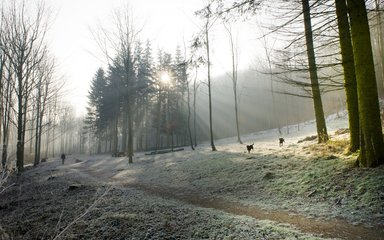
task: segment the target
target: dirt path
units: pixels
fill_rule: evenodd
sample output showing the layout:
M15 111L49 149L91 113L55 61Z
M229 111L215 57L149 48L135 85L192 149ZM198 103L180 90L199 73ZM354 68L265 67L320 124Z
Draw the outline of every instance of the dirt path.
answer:
M175 199L190 204L201 207L214 209L237 215L243 215L252 217L259 220L270 220L282 223L292 224L302 231L309 233L319 234L325 237L346 239L350 240L354 239L375 240L384 239L384 230L378 227L368 228L363 226L350 224L342 220L332 220L312 219L299 215L282 211L276 211L264 210L259 208L246 206L240 204L236 202L231 202L216 198L210 198L204 197L195 192L183 189L175 189L163 186L144 184L139 182L133 183L128 183L123 179L119 179L111 173L104 171L96 171L79 164L76 168L79 173L88 175L97 181L108 182L118 186L133 188L167 199Z
M270 220L282 223L292 224L304 232L311 233L320 234L324 237L346 239L351 240L355 239L374 240L384 239L384 229L374 228L368 228L361 226L352 225L342 220L329 220L311 219L298 215L282 211L276 211L264 210L259 208L244 206L238 203L225 201L218 199L207 198L201 197L195 194L185 192L181 189L172 189L156 186L151 186L139 184L126 184L127 187L133 187L140 190L166 198L175 199L191 204L202 207L220 210L232 214L249 216L261 220Z

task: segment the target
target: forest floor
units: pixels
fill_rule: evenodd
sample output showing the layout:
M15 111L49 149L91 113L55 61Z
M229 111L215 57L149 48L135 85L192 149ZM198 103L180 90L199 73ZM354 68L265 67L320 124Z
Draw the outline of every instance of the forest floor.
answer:
M317 144L315 140L302 140L315 134L313 121L301 125L299 132L294 126L290 126L290 134L284 134L286 143L280 147L277 140L277 129L243 136L245 143L255 143L254 150L250 153L245 152L245 145L237 144L234 138L215 141L218 151L211 152L209 144L201 144L195 151L189 150L153 155L135 153L133 164L128 164L126 157L114 158L108 155L80 156L69 156L64 165L58 159L51 159L35 168L31 167L18 176L11 176L0 191L0 239L384 239L384 167L369 169L353 167L357 156L346 154L348 133L336 130L346 127L346 118L328 118L328 126L332 139L326 144Z

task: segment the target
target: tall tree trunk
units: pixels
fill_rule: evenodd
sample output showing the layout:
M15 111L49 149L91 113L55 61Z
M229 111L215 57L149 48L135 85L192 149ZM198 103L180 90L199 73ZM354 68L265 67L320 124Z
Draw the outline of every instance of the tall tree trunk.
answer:
M41 130L39 126L40 122L40 117L41 97L41 81L40 79L37 88L38 86L38 95L36 101L36 118L35 141L35 153L34 166L37 166L39 163L40 156L39 142L39 138L41 135L39 132L39 130Z
M34 166L37 166L39 163L39 158L38 154L39 148L38 143L39 145L39 135L40 137L39 132L40 128L39 127L39 118L38 113L36 117L35 132L35 150L34 148L35 152L34 161Z
M35 137L33 136L35 136L33 130L34 129L36 128L36 124L37 124L35 121L36 116L35 115L36 112L35 105L32 105L32 114L30 122L30 126L28 127L32 130L29 133L29 140L30 138L29 145L29 154L32 155L33 151L33 144L35 142L31 140Z
M18 83L18 89L17 98L18 102L17 123L17 143L16 156L17 158L16 163L16 167L19 172L23 171L24 163L24 147L23 128L24 130L23 123L24 123L23 118L24 114L23 113L24 106L23 105L23 84L22 80L23 78L21 74L22 73L22 69L18 69L18 73L17 77Z
M4 58L5 57L0 54L0 139L2 139L2 126L4 119L4 100L5 102L4 89L5 89L4 84L5 79L3 75L4 66L5 62ZM0 50L1 52L1 48Z
M47 100L48 92L49 89L47 84L46 86L44 96L44 97L43 101L38 104L42 105L39 107L41 108L39 113L38 111L39 118L39 122L38 126L39 128L38 145L37 158L40 163L41 155L41 146L43 125L43 120L45 112Z
M166 118L165 122L166 140L166 144L167 148L171 146L171 132L172 132L170 112L170 89L167 89L166 109Z
M210 133L210 138L212 151L216 151L217 150L214 144L213 134L212 117L212 106L211 87L211 83L210 64L210 57L209 38L209 33L208 28L209 22L208 19L205 28L206 45L207 61L208 61L207 66L208 90L209 94L209 115Z
M323 108L320 90L318 79L316 62L313 42L313 38L311 22L310 9L308 0L302 0L303 11L304 17L305 33L307 49L308 60L310 77L311 81L312 94L314 106L317 130L318 142L321 143L328 141L328 137Z
M133 123L132 110L132 106L128 105L127 107L128 113L128 154L127 152L128 158L128 163L133 163L133 134L134 136L133 127Z
M42 134L43 124L42 126L43 115L43 111L41 111L40 116L39 127L38 125L39 129L38 145L37 156L38 161L40 164L41 154L41 146Z
M379 0L375 0L376 10L377 30L378 28L377 35L377 42L379 51L378 58L378 63L380 67L380 82L378 79L378 87L379 85L378 91L378 95L382 97L384 96L384 51L383 44L384 44L382 24L382 19L381 14L382 16L382 11L380 7L381 4Z
M117 157L118 149L118 114L116 114L115 119L114 125L113 138L113 155L114 153Z
M188 120L187 124L188 126L188 132L189 136L190 144L192 150L196 150L195 149L193 145L192 135L191 128L191 115L190 98L190 94L189 83L187 80L187 97L188 117L187 121Z
M10 104L12 97L12 93L10 83L8 79L7 84L5 90L6 91L2 93L5 94L5 95L3 99L4 101L2 106L4 110L3 114L2 129L3 129L2 142L3 150L1 158L2 158L2 165L5 170L7 167L7 162L8 154L7 154L9 139L10 129L9 131L10 118L11 102Z
M109 152L113 154L113 148L112 144L113 146L113 140L114 142L113 137L113 130L110 126L109 133Z
M237 69L235 74L235 72L233 72L233 78L235 78L235 80L233 80L233 89L234 95L235 113L236 125L237 135L237 139L240 144L243 144L242 140L241 140L239 124L239 119L238 102L237 87Z
M50 156L54 157L55 155L55 146L56 138L55 134L56 126L57 107L57 98L55 98L54 103L53 113L52 130L52 155Z
M384 147L382 130L378 98L377 86L374 66L371 41L367 16L365 4L365 0L347 0L351 30L356 73L359 106L361 135L360 140L360 149L359 164L364 167L375 167L384 163Z
M46 134L45 151L45 153L44 158L48 158L49 154L49 144L50 138L51 122L51 111L49 107L48 118L48 122Z
M235 114L236 127L237 135L237 141L241 144L243 143L240 136L239 124L238 109L238 98L237 94L238 80L238 68L236 58L239 55L236 52L235 46L232 33L232 29L231 26L227 26L224 24L225 27L229 36L231 51L232 71L232 79L234 96Z
M4 116L2 124L3 133L2 138L2 157L1 155L2 161L2 165L3 169L6 169L7 167L7 153L9 134L9 118L8 114L9 114L6 110L4 113ZM7 110L7 107L6 108Z
M122 127L122 147L121 151L124 152L128 151L127 150L127 138L128 130L127 132L128 124L128 114L129 114L127 109L129 108L126 106L122 108L124 109L124 111L122 115L123 116ZM128 105L128 100L127 103Z
M161 95L161 89L160 88L158 94L159 94L158 98L157 115L157 120L156 137L156 151L158 151L161 146L160 140L160 136L161 120L161 104L162 100Z
M337 17L340 43L342 59L342 64L344 72L345 88L347 104L347 108L349 117L350 141L349 149L351 152L355 152L360 148L359 141L359 120L358 101L356 79L355 68L353 56L353 52L351 38L350 27L349 29L348 11L346 3L346 0L336 0L336 11Z
M148 113L148 108L149 103L148 103L147 99L145 99L144 113L144 145L144 150L147 151L149 147L149 136L148 138L149 131L149 127L148 120L149 122Z
M102 142L100 134L97 136L97 154L101 154L102 150L101 151L102 143ZM82 152L81 147L82 149L82 144L80 144L80 152ZM83 136L80 136L80 142L82 142L82 141L81 137Z
M193 93L194 97L193 102L193 126L194 146L197 147L197 132L196 127L197 129L196 123L197 125L196 118L197 114L196 109L197 111L196 105L197 87L198 87L196 82L197 78L197 76L194 81L193 88ZM196 77L197 75L198 70L196 67Z
M2 157L2 165L3 169L6 169L7 167L7 162L8 154L7 154L9 138L9 114L10 114L9 110L9 106L6 106L6 110L4 114L4 118L2 124L3 124L3 128L2 143L3 149L1 159Z

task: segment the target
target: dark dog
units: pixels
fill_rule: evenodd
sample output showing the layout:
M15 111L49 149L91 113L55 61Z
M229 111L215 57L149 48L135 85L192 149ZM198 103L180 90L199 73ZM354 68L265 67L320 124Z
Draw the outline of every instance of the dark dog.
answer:
M252 149L253 151L253 145L255 144L250 144L252 145L247 145L246 147L249 154Z
M279 146L283 146L284 141L285 142L284 138L279 138Z

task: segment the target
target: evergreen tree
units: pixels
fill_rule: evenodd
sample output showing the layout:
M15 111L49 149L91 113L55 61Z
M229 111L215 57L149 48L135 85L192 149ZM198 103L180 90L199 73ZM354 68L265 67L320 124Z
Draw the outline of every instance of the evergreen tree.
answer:
M180 141L180 144L185 145L187 141L188 132L186 111L187 109L185 102L186 102L186 92L188 88L187 69L187 64L185 58L181 52L180 46L177 46L174 61L175 88L176 108L175 117L177 124L176 133L179 137Z
M137 95L136 104L137 106L135 123L137 127L135 127L137 135L136 137L137 147L139 150L143 150L147 148L147 141L149 124L148 115L150 103L150 94L154 92L153 83L153 66L152 53L151 46L149 41L147 41L145 49L142 48L140 42L138 42L135 51L135 64L137 84Z
M349 118L350 142L349 150L352 152L356 152L359 148L359 119L358 102L355 70L352 45L349 24L346 0L335 0L337 18L342 59L342 63L344 75L345 83L345 88L347 103L347 107Z
M328 137L323 108L318 77L317 72L317 68L313 40L310 11L309 0L302 0L303 12L304 16L305 34L307 50L307 54L309 67L310 78L311 82L312 96L314 105L316 124L318 140L319 144L320 143L328 141Z
M121 114L122 104L122 96L124 88L123 89L122 72L122 67L120 62L116 58L112 65L109 66L107 78L107 83L106 92L104 113L106 117L106 121L107 121L110 134L110 140L112 144L112 154L117 154L118 150L118 139L119 131L118 133L119 119Z
M96 73L91 83L90 90L88 94L88 101L89 107L87 107L87 116L85 122L87 130L94 134L98 141L97 144L100 146L101 137L103 132L105 129L108 116L107 117L106 108L107 85L105 73L103 69L99 68ZM98 147L98 153L100 152L100 148Z

